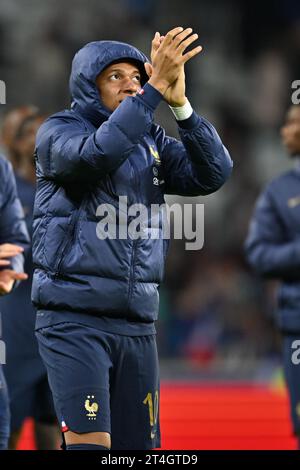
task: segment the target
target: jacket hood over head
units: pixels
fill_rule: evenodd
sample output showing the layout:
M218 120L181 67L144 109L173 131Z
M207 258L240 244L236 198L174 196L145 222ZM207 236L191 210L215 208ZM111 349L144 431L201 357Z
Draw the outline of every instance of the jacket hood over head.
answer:
M105 40L92 42L87 44L75 54L72 65L70 80L70 89L72 100L71 108L77 111L90 121L97 127L106 119L108 118L111 113L103 104L96 85L96 78L107 66L116 61L128 60L135 61L141 73L142 85L148 80L144 67L144 63L148 62L148 58L135 47L122 42Z

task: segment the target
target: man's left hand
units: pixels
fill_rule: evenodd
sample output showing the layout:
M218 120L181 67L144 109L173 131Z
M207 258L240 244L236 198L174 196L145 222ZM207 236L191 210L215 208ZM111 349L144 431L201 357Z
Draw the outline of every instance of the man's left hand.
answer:
M8 294L12 289L15 281L20 280L20 281L28 279L28 275L24 273L19 273L13 270L7 269L0 271L0 296L3 295Z
M185 89L186 91L185 82L185 78L184 63L180 70L178 77L175 81L167 90L164 95L164 99L170 106L174 107L178 107L182 106L186 103L187 99L185 95ZM164 39L164 36L161 36L159 32L156 32L154 37L152 41L151 54L151 62L153 62L155 56L160 46ZM147 64L146 70L150 78L152 69L150 64ZM198 38L194 37L192 42Z

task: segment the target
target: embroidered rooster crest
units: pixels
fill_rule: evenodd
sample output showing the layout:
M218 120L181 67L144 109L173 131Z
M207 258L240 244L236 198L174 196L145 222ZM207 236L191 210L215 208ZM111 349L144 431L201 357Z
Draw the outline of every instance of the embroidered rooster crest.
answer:
M96 413L97 413L99 408L98 403L94 402L90 403L90 399L94 399L95 398L92 394L92 396L87 396L87 398L85 401L85 408L88 412L86 416L93 419L96 419Z

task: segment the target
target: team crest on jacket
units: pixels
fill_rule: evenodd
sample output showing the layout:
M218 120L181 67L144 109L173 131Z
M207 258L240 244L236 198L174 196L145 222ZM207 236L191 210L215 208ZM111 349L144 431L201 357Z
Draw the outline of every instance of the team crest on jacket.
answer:
M155 162L159 165L161 164L161 160L158 152L153 146L149 146L150 151L155 160Z
M96 420L99 407L97 402L93 401L92 404L90 400L92 400L96 397L93 395L88 395L86 400L85 401L85 409L88 413L85 415L87 416L89 420Z

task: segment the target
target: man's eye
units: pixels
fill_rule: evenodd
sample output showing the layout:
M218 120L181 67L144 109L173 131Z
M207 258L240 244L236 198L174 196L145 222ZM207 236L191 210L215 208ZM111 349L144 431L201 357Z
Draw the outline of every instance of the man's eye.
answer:
M139 84L141 81L141 77L138 75L134 77L134 80L138 82Z
M110 77L111 79L116 80L119 78L119 74L115 73L116 74L112 74Z

